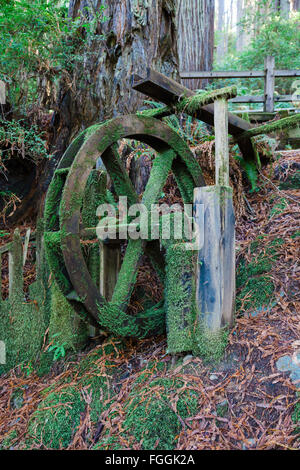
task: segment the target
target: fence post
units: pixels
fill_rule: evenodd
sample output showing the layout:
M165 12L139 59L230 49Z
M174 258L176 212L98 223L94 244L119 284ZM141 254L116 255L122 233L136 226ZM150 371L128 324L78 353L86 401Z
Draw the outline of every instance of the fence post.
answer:
M4 81L0 80L0 105L5 105L6 103L6 85Z
M115 245L107 244L101 242L100 245L100 293L107 301L111 300L118 277L120 269L121 263L121 254L120 245L118 244Z
M232 199L232 189L229 185L228 121L228 115L227 102L224 98L215 102L214 107L215 142L215 181L217 185L195 188L194 193L195 215L197 220L197 211L204 210L204 226L199 228L204 230L204 238L203 245L199 251L197 281L196 292L199 321L208 332L218 333L223 326L232 325L234 318L235 286L235 235L234 226L235 222Z
M267 112L274 112L274 92L275 78L274 74L275 64L275 57L271 56L267 56L265 57L264 66L265 73L264 92L264 111Z
M12 302L23 299L23 251L22 240L18 229L16 229L13 236L13 240L11 246L9 250L9 297Z

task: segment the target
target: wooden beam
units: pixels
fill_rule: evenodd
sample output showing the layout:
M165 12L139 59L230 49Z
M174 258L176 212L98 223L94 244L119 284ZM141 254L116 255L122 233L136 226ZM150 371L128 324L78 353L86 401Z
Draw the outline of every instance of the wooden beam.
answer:
M274 75L275 61L275 57L273 56L269 56L265 57L265 75L264 94L265 98L264 107L264 111L267 112L273 112L274 110L274 93L275 79Z
M0 80L0 105L2 105L6 104L6 83L4 81Z
M145 94L156 100L160 101L167 105L173 105L183 98L195 95L196 93L160 73L148 68L144 78L133 74L132 81L132 88ZM237 136L253 127L250 123L229 112L228 117L228 128L230 135ZM214 104L209 104L198 109L193 115L196 118L214 127ZM238 143L245 160L248 161L256 161L256 153L250 138Z
M210 79L219 78L262 78L266 75L264 71L252 70L247 71L198 71L186 72L184 71L180 72L180 77L186 79L193 79L198 78L204 79L212 78ZM274 70L274 77L300 77L300 70Z
M230 102L235 103L264 103L265 99L263 95L245 95L241 96L238 96L229 100ZM276 102L287 102L300 101L300 95L278 95L273 97L275 103Z
M180 72L180 77L185 79L200 78L206 79L209 78L253 78L264 77L264 71L251 70L253 71L204 71Z
M215 184L219 186L229 186L229 160L228 137L228 108L227 101L223 99L215 100L214 107L214 116L215 138Z

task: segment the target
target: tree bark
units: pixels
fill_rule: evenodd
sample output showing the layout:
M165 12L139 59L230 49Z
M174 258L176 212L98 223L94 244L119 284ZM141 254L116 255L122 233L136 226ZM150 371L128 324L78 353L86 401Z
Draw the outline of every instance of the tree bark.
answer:
M237 37L236 48L237 52L241 52L243 50L244 44L245 35L242 26L239 24L243 17L244 11L244 1L242 0L237 0L236 6L237 8Z
M300 0L291 0L291 10L294 11L300 11Z
M181 71L192 71L211 70L213 62L214 38L214 0L178 0L177 20L178 34L178 43L179 65ZM192 89L198 89L205 86L207 81L196 79L191 80L181 80L184 85Z
M290 0L280 0L280 12L281 16L285 18L289 18L290 8Z
M69 142L80 130L96 122L104 120L120 114L127 114L136 111L142 104L145 97L131 89L131 74L136 73L141 73L149 66L178 80L178 62L175 21L176 13L176 0L151 0L147 2L139 0L112 0L108 2L101 0L70 0L69 9L69 16L74 19L90 5L97 11L101 5L108 4L104 15L110 17L108 21L98 25L96 34L105 35L105 39L95 44L91 42L87 46L82 65L84 72L79 67L75 70L72 79L73 86L71 90L69 83L61 83L58 103L53 122L55 132L53 143L56 159L59 159Z
M224 0L218 0L218 8L217 25L217 29L219 37L219 39L216 52L217 58L217 62L219 63L223 61L225 51L224 44L224 38L225 16L225 9Z

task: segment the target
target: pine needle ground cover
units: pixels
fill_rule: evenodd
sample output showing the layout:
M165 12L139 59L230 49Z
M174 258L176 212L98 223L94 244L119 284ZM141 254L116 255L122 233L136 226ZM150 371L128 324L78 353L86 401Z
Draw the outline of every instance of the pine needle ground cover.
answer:
M300 152L283 152L282 156L262 171L259 178L260 192L246 194L248 205L247 214L240 217L237 226L237 317L235 326L229 335L225 358L217 364L204 364L201 359L191 356L176 356L175 361L166 349L166 341L164 336L137 341L108 338L103 345L54 363L49 373L40 377L33 371L15 370L0 378L0 448L5 449L179 449L260 449L300 449L298 386L290 380L289 374L278 370L275 364L280 357L293 354L299 350L300 325L299 272L299 224L300 216L298 190L293 187L279 189L296 170Z

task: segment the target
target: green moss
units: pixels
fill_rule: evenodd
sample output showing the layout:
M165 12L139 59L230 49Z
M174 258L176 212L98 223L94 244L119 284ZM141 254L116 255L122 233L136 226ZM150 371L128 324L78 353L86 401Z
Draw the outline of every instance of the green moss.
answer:
M23 364L24 367L28 367L27 373L29 373L39 354L43 336L46 328L44 312L40 308L40 303L26 302L24 298L23 285L23 260L22 243L18 229L14 235L12 246L12 250L14 261L13 271L14 277L14 283L8 300L0 303L0 337L6 344L6 349L7 355L6 360L6 364L0 366L0 373L5 372L16 365ZM44 300L42 291L40 292L39 300Z
M237 90L236 86L229 86L216 90L198 93L190 97L182 99L179 104L175 105L178 112L184 112L188 114L192 114L197 111L203 106L213 102L218 99L222 99L227 100L236 96L237 94Z
M55 449L66 448L70 443L80 423L80 414L85 410L85 404L80 394L80 391L72 387L67 387L61 392L54 392L49 394L38 407L30 421L28 429L28 441L37 444L42 442L44 448L49 449Z
M133 436L137 442L141 443L143 450L171 450L175 447L178 436L182 429L183 423L187 417L195 415L197 411L198 395L194 390L184 389L184 382L177 378L171 379L159 378L153 379L153 371L149 370L149 365L144 372L144 381L140 377L133 385L132 390L124 407L125 417L122 428L121 438L118 439L116 435L106 436L97 444L97 449L121 449L123 439L129 443Z
M76 314L69 303L65 298L54 282L51 286L51 313L49 329L49 336L50 340L55 337L54 342L57 346L63 346L66 351L70 349L75 351L81 347L86 343L88 336L88 331L87 326Z
M1 440L0 445L0 450L11 450L13 447L13 445L17 438L18 437L17 432L16 430L12 430Z
M260 276L255 278L250 278L242 289L237 297L237 309L243 308L245 310L253 309L270 304L273 298L274 288L275 290L274 284L271 278L267 276Z
M280 183L279 188L279 189L283 190L292 189L300 189L300 171L296 171L294 174L289 176L284 182Z
M158 108L148 109L144 110L137 113L139 115L156 118L161 118L168 115L172 114L172 108L168 106L163 106Z
M274 132L279 132L285 129L289 129L297 126L300 121L300 114L294 114L294 115L266 124L250 129L239 136L238 139L239 140L263 134L268 134Z
M299 403L296 403L292 416L292 420L297 426L295 430L295 431L297 434L300 433L300 401L297 402ZM298 393L298 397L300 397L300 393Z
M250 248L252 255L251 261L247 263L244 258L240 259L237 269L236 286L238 290L237 299L237 309L243 308L243 310L256 309L270 304L273 299L273 294L275 289L274 284L271 278L268 274L271 270L278 257L278 249L285 241L281 238L275 238L267 243L263 242L264 236L259 236L256 240L251 243Z
M291 236L292 239L296 238L300 236L300 230L296 230Z
M174 353L193 350L196 311L195 298L195 288L196 290L194 271L195 270L196 256L194 252L190 250L186 250L183 243L175 243L168 246L166 254L166 264L167 262L165 290L166 297L165 304L167 320L168 346L168 351Z
M220 362L224 356L225 350L228 343L228 329L224 328L218 331L214 332L208 329L205 325L201 325L200 321L197 330L198 328L198 333L195 337L193 349L193 354L201 357L201 358L205 364L216 364Z

